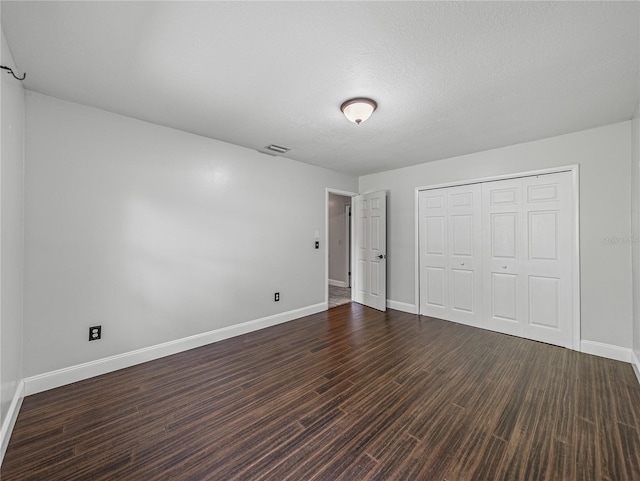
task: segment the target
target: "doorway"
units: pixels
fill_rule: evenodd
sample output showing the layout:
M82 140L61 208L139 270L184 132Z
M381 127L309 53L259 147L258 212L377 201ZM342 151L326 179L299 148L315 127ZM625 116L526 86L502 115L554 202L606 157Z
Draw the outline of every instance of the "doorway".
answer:
M327 279L328 299L328 309L351 302L352 298L351 291L351 196L328 191L327 208L327 221L328 225L327 242L327 253L328 275Z

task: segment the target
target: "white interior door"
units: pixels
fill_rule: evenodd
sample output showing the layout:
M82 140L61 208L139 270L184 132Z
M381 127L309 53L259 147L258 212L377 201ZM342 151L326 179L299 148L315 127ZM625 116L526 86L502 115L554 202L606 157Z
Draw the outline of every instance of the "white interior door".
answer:
M353 280L353 299L357 302L382 311L386 311L386 192L382 191L362 195L354 197L352 204L355 208L351 211L355 221L354 243L355 247L355 274Z
M525 323L523 327L524 337L567 347L572 347L573 334L572 271L573 209L571 199L572 184L569 172L544 175L523 178L523 220L525 249L524 253L523 268L526 284Z
M449 279L449 319L461 323L477 326L482 324L482 239L481 216L481 185L473 184L449 188L447 194L448 223Z
M485 256L484 276L484 328L519 336L523 335L526 289L523 278L523 262L524 252L522 220L522 178L483 183L482 185L483 234Z
M481 275L482 253L481 224L481 189L479 184L423 191L419 193L420 264L421 314L473 325L480 325L482 318L482 283Z
M485 259L484 328L566 347L573 347L573 297L572 266L573 216L571 174L566 172L486 183L482 185L483 203L483 220Z
M448 239L447 218L447 189L433 189L419 192L419 239L420 285L420 314L440 318L447 318L448 304L448 291L447 287L449 283L447 243Z

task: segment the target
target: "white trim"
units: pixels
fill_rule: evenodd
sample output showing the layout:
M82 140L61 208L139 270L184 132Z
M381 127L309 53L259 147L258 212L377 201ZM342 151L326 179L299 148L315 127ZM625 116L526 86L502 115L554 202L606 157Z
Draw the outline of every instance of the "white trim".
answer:
M324 244L326 249L324 258L325 266L324 280L325 288L325 303L328 309L329 291L329 270L328 253L329 231L329 193L352 198L360 194L341 190L326 187L325 190L325 229ZM353 267L354 251L353 242L351 242L351 264L348 269L353 273L354 272ZM351 218L351 231L353 234L353 215ZM352 301L353 299L353 290L352 292Z
M345 264L344 278L345 280L344 287L350 287L351 275L351 255L350 251L351 243L351 203L345 205L345 230L346 234L345 239L345 254L347 262Z
M414 193L414 251L415 259L414 263L415 305L420 313L420 277L419 254L419 191L427 190L510 179L563 172L572 172L572 177L574 220L574 242L572 247L573 295L572 345L574 350L581 351L581 320L580 297L581 290L580 277L580 231L579 178L579 164L542 169L531 171L501 175L416 187Z
M2 424L0 432L0 466L1 466L14 427L21 407L24 396L24 389L25 385L23 381L19 381L17 388L12 401L10 405L4 421Z
M631 353L631 363L638 381L640 384L640 360L635 352L632 348Z
M403 303L404 302L395 301L387 299L386 304L387 308L396 310L413 314L418 314L418 310L415 304Z
M416 187L417 191L426 190L430 190L440 188L452 187L466 185L481 183L526 177L570 171L574 171L578 168L578 164L562 166L530 171L513 173L466 180L455 181L437 184Z
M573 257L572 261L573 267L573 276L572 280L573 290L573 304L572 308L573 316L573 350L580 350L581 330L581 290L580 267L580 194L579 171L579 165L576 165L571 168L573 187L574 230L573 235Z
M590 354L615 360L631 363L631 356L632 350L629 348L625 348L609 344L607 344L595 341L585 340L581 340L580 345L580 351L587 354Z
M419 195L420 189L416 188L414 194L414 231L415 235L414 244L414 274L415 278L414 299L414 304L417 309L417 313L419 314L421 309L420 304L420 263L419 240Z
M24 387L25 395L30 395L96 376L188 350L283 323L299 318L327 310L327 304L323 302L313 305L222 328L145 348L81 364L34 376L24 379Z
M343 287L345 288L349 287L348 284L348 282L330 279L329 278L328 283L329 285L337 287Z

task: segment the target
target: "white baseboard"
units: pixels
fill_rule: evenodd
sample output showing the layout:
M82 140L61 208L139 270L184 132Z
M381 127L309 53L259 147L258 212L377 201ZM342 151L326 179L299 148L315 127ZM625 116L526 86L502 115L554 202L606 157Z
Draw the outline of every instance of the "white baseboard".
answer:
M631 362L638 381L640 384L640 360L636 352L632 349L631 352Z
M418 314L417 308L415 304L410 304L391 300L387 299L386 304L388 308L396 310L413 314Z
M335 280L331 279L328 279L328 284L332 286L339 287L349 287L348 282Z
M135 365L188 350L290 321L295 319L327 310L327 302L320 303L227 327L176 340L97 360L49 372L24 379L24 395L30 395Z
M2 424L0 432L0 467L1 465L14 427L21 407L24 396L24 382L20 381L17 386L17 388L4 421Z
M631 349L589 340L580 340L580 350L581 352L607 358L630 363L632 350Z

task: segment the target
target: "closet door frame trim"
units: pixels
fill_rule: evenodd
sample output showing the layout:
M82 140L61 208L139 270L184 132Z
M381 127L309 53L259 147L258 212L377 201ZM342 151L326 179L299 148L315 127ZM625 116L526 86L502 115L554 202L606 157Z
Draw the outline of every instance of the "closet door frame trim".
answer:
M579 178L579 164L557 167L473 179L421 186L415 188L414 195L414 230L415 236L414 240L415 250L414 274L415 282L415 306L420 313L420 297L419 234L419 195L420 191L488 182L564 172L570 172L572 179L572 205L573 211L572 242L572 283L573 287L572 298L573 307L572 332L572 346L574 350L580 351L581 331L580 294L581 290L580 279L580 241Z

